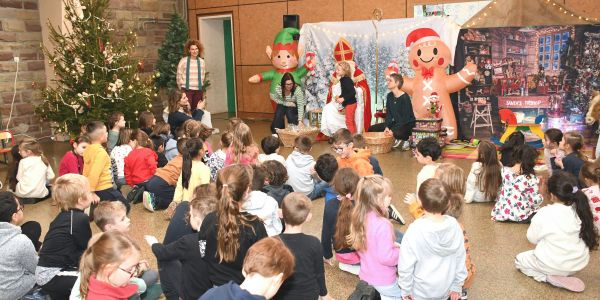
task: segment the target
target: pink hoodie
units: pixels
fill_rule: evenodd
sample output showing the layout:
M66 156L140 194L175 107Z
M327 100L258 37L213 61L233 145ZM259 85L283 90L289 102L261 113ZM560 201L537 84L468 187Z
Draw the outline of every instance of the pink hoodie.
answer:
M399 255L399 248L394 245L394 233L392 224L387 219L380 216L374 211L370 211L367 215L365 223L366 246L366 250L358 251L361 267L360 266L359 278L365 281L371 285L380 286L385 286L395 283L397 278L397 267Z

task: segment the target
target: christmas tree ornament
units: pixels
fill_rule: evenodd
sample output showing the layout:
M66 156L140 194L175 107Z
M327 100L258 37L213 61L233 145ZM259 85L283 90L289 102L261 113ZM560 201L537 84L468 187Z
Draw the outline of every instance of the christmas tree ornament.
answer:
M431 102L439 102L438 106L441 111L438 116L442 118L442 124L447 130L449 141L457 138L457 122L449 94L456 92L470 84L477 72L477 66L469 60L463 69L453 75L447 75L446 70L451 61L451 53L449 48L440 38L439 34L430 28L418 28L409 33L406 39L406 47L410 48L408 58L411 66L415 72L415 77L403 76L404 83L400 89L412 96L412 105L416 118L429 118L431 114Z

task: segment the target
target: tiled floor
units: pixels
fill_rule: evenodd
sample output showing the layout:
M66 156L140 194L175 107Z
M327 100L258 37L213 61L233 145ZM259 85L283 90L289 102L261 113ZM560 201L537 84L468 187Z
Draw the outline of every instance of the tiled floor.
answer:
M600 252L594 250L588 267L577 274L587 285L586 291L580 294L570 293L533 280L525 276L514 268L514 258L517 253L534 248L526 239L527 225L504 223L495 223L490 220L490 211L493 204L470 204L465 207L462 219L471 241L472 259L477 269L473 285L469 292L469 299L600 299ZM388 154L378 155L384 174L392 180L395 190L393 202L410 224L412 221L402 200L406 192L413 192L416 183L415 179L420 167L412 157L410 152L394 151ZM144 255L155 266L150 248L144 242L143 235L150 234L162 240L167 224L160 213L149 213L140 204L134 206L130 215L132 222L131 234L143 249ZM331 295L338 300L347 298L357 282L357 277L333 267L326 266L327 285ZM41 223L45 234L49 224L57 212L55 207L51 207L48 200L41 203L26 206L25 212L27 220L36 220ZM320 237L323 209L323 198L313 202L313 217L304 232ZM68 148L67 143L44 144L45 153L51 160L55 170L59 160ZM262 121L248 121L257 142L269 133L269 123ZM312 153L315 158L322 153L330 151L329 144L321 142L314 145ZM471 161L457 160L444 160L456 164L468 172ZM226 120L214 119L215 126L223 130L226 125ZM212 146L218 145L219 135L211 137ZM406 231L407 226L394 225L402 231ZM0 169L0 178L4 178L5 168ZM292 151L288 148L281 153L285 156ZM95 233L98 229L91 225Z

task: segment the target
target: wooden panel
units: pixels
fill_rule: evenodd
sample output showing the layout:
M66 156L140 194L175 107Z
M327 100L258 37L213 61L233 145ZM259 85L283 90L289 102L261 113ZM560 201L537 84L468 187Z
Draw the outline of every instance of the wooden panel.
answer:
M220 7L229 6L233 6L238 5L238 0L196 0L195 3L195 9ZM187 0L190 1L192 0Z
M331 21L343 21L343 0L302 0L298 1L288 1L288 14L298 14L300 17L301 24L307 23L311 23Z
M188 10L195 9L196 5L196 0L187 0L187 8Z
M239 22L241 54L241 65L269 65L270 61L265 53L265 49L267 45L272 46L274 38L277 33L282 27L282 17L287 11L285 2L239 6Z
M244 109L244 105L243 98L244 100L243 87L243 83L249 79L247 78L242 78L242 67L240 66L234 66L236 79L236 112L243 111Z
M190 39L198 39L199 37L198 27L197 22L196 11L194 10L188 10L188 17L189 35Z
M201 9L197 9L194 17L197 21L198 16L205 16L227 14L232 14L233 39L234 57L235 59L234 64L241 64L241 55L240 48L241 50L240 36L240 32L238 12L238 6L231 6L229 7L211 8ZM197 30L198 25L195 25ZM190 27L191 25L191 19L190 21Z
M571 10L575 13L579 14L583 17L598 19L598 20L595 20L595 23L599 23L600 17L600 1L596 0L565 0L565 8Z
M393 1L385 0L374 0L370 1L360 0L344 0L344 21L365 20L370 20L372 13L375 8L380 8L383 12L383 18L386 19L402 18L406 17L405 9L406 0L397 0Z
M286 0L239 0L239 5L255 4L264 3L281 2L286 2ZM260 16L260 13L259 15L256 16Z
M273 111L270 101L269 92L270 81L264 82L257 84L252 84L248 82L248 78L258 73L270 70L271 66L241 66L241 79L239 84L241 83L243 91L243 96L238 98L239 102L243 101L243 105L240 105L244 112L265 113L272 113Z

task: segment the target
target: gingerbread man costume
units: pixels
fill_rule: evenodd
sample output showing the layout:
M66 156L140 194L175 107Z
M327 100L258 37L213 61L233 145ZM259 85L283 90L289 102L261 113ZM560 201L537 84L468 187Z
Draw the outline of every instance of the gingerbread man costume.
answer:
M406 47L411 47L408 56L409 62L416 74L414 78L403 77L404 83L401 89L412 96L412 104L416 118L427 118L431 116L428 110L430 101L438 101L442 106L441 117L443 118L442 125L448 129L448 137L451 141L457 137L457 122L449 94L456 92L470 84L477 71L476 65L471 62L467 62L466 66L456 74L446 75L446 69L451 61L451 51L432 28L419 28L414 30L407 36Z

